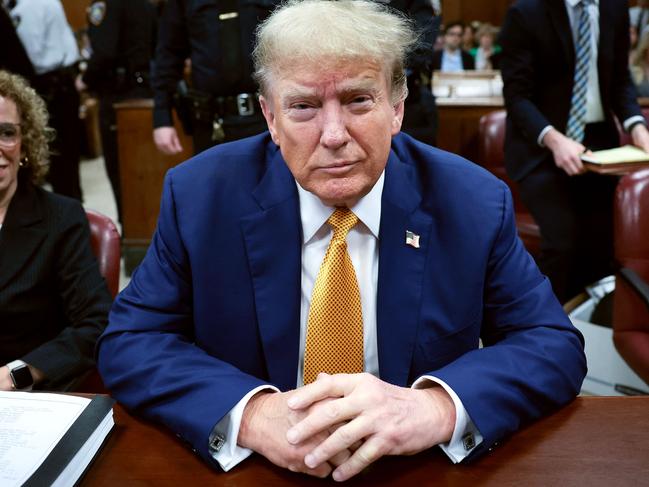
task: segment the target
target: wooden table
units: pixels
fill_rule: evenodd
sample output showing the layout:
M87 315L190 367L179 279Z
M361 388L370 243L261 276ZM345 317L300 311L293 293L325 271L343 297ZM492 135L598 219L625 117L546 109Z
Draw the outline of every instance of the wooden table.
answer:
M459 486L589 486L634 486L649 485L649 397L581 397L560 411L532 425L510 438L481 459L469 465L453 465L437 447L412 457L395 457L383 458L357 477L349 481L346 485ZM323 481L287 471L274 466L260 456L254 455L228 473L219 472L208 466L172 435L161 428L130 416L119 404L115 409L116 426L106 445L81 483L82 487L111 486L191 486L195 485L226 486L276 486L290 484L322 486L335 484L331 479Z

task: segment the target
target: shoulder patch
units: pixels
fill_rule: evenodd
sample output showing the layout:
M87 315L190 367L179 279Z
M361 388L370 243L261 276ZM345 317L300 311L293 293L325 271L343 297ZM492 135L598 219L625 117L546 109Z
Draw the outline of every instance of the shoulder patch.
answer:
M102 22L106 14L106 1L95 1L87 10L87 14L88 20L92 25L99 26Z

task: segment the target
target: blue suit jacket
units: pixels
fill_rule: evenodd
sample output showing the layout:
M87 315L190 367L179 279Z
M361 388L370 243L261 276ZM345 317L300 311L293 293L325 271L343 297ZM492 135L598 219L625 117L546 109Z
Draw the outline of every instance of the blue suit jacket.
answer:
M98 349L99 368L107 385L120 402L164 423L189 442L208 460L208 437L215 424L253 387L270 382L285 391L295 387L299 343L301 226L296 184L279 151L266 134L216 147L169 171L165 181L158 227L145 259L115 303ZM377 325L380 378L405 387L423 374L433 374L448 383L457 393L485 439L478 452L521 425L573 399L586 372L581 336L570 324L543 277L517 237L510 194L505 185L484 170L460 158L397 135L387 162L380 223ZM421 236L419 250L404 244L407 229ZM478 350L480 336L486 348Z

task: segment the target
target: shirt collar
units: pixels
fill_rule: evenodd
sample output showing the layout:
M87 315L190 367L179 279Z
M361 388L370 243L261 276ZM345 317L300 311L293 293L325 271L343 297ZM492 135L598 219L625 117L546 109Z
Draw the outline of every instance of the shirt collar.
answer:
M303 237L303 244L308 242L325 223L336 208L324 204L317 196L302 188L296 181L296 185L298 190ZM360 199L351 209L354 213L377 239L379 234L381 208L381 200L384 181L385 171L383 171L369 193Z
M582 0L565 0L566 4L572 8L576 7ZM591 3L596 6L600 5L599 4L599 0L591 0Z

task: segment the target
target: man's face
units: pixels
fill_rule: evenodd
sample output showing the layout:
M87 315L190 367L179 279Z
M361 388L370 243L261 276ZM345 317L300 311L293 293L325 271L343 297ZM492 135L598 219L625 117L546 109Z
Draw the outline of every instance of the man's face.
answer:
M444 36L445 47L450 50L454 50L458 49L461 43L463 32L463 28L459 25L455 25L447 30Z
M261 104L272 138L279 147L289 169L301 187L319 197L326 205L351 207L372 188L386 165L390 149L392 136L399 133L403 116L403 101L393 104L390 98L390 91L385 73L378 64L367 61L297 65L274 77L268 99L261 97Z

